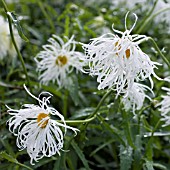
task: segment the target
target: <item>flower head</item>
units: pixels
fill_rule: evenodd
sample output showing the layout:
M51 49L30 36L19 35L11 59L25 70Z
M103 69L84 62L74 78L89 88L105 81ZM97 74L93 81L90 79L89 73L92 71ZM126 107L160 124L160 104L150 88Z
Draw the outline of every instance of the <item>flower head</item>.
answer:
M84 63L81 60L83 54L80 52L75 51L75 41L73 41L73 36L69 39L67 38L68 41L65 44L64 42L61 38L55 35L52 35L54 36L47 41L51 44L48 44L43 46L44 51L42 51L38 54L37 55L35 59L37 63L37 69L40 74L39 78L42 84L47 84L51 81L54 82L56 81L59 86L60 87L61 87L67 84L68 74L74 69L83 71L82 66L83 68Z
M122 101L124 105L125 109L125 110L129 110L131 107L134 114L135 112L135 110L140 110L142 108L144 100L146 99L144 98L148 98L150 100L152 99L147 95L145 93L146 90L148 90L153 94L152 90L148 87L144 85L138 83L134 83L131 88L126 90L125 95L123 97Z
M0 31L0 45L1 43L0 48L0 59L2 59L5 55L6 57L7 53L9 46L9 32L7 31L8 29L8 23L4 21L4 20L2 16L0 16L0 26L1 24Z
M154 72L154 68L156 68L156 65L161 65L156 62L152 62L147 54L146 54L140 49L139 44L144 41L148 39L145 35L130 35L137 21L137 17L134 13L135 18L135 22L131 29L127 29L126 22L127 17L128 13L127 12L125 19L125 32L122 32L113 28L113 32L114 31L122 36L120 37L117 35L109 33L97 38L92 39L91 44L82 44L85 51L86 56L85 60L89 62L90 71L90 75L94 75L98 76L97 80L99 83L98 90L103 89L107 87L110 88L114 88L118 93L122 92L127 85L129 89L133 84L135 80L137 81L141 80L142 81L149 77L149 79L153 88L153 83L151 78L151 74L157 78L158 78Z
M17 54L15 49L13 45L10 37L10 33L9 29L8 22L7 23L1 15L0 18L0 44L1 44L0 47L0 59L3 59L8 54L13 57L16 57L16 53ZM15 39L17 44L20 50L21 46L21 39L17 33L17 30L14 28L13 27L14 35Z
M64 135L66 134L66 130L69 129L74 130L75 134L78 129L66 125L64 118L57 110L49 106L49 99L53 96L49 93L45 92L40 94L38 98L33 95L29 92L25 86L24 86L26 91L34 98L39 102L39 105L29 104L24 104L22 109L16 110L9 108L8 113L13 116L8 120L9 128L9 130L15 135L17 136L17 146L18 146L20 150L27 149L27 151L31 159L31 164L33 164L33 161L36 161L44 157L44 156L49 157L56 154L57 152L60 156L60 151L63 147L64 141ZM49 97L43 97L41 101L40 97L43 94L49 95ZM53 115L58 119L54 121L51 117ZM62 127L64 130L64 134L61 129Z

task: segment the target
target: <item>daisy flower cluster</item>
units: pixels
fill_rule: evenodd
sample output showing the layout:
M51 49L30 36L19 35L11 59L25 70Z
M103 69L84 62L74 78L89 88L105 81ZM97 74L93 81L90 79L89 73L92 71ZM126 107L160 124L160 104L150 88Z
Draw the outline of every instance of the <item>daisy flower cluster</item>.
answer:
M12 57L16 57L16 53L17 54L15 49L13 45L10 37L10 33L9 29L8 22L7 23L1 15L0 18L0 44L1 44L0 47L0 60L1 60L8 55ZM14 28L13 28L15 39L19 49L21 48L21 39L18 34L16 29Z
M66 87L68 84L68 74L72 72L74 68L78 71L80 71L84 72L83 69L84 63L81 59L84 55L83 53L76 51L75 50L76 46L76 42L73 40L75 36L73 36L69 39L66 37L67 42L65 44L64 41L58 36L54 35L47 41L50 43L46 45L42 45L44 50L39 53L35 58L37 65L37 71L38 71L40 75L39 76L40 83L47 85L48 85L50 81L54 83L55 82L57 82L58 86L61 87Z
M140 49L139 44L149 39L144 35L136 35L138 34L131 35L131 33L136 24L137 20L136 14L134 14L135 18L135 22L131 29L128 29L126 24L128 12L125 17L125 30L126 31L122 32L113 28L113 31L118 34L107 33L97 38L92 39L91 44L82 44L85 51L86 56L85 61L89 63L89 74L93 76L97 76L97 82L99 83L98 87L99 91L101 89L110 88L116 91L118 97L119 93L123 93L125 98L130 99L136 109L140 109L145 97L150 98L143 92L147 89L151 90L149 87L143 86L137 82L142 81L149 79L151 84L151 88L153 88L153 82L151 77L152 75L158 79L161 79L155 74L154 70L159 63L151 61L149 56ZM116 34L122 35L120 36ZM136 101L140 100L140 102Z
M31 94L26 87L25 85L24 87L28 94L39 102L39 105L29 104L24 104L22 108L18 110L15 110L8 107L8 113L12 116L8 121L9 129L16 137L17 135L17 142L16 140L17 145L20 150L26 149L31 159L30 163L32 164L45 156L46 157L50 157L56 154L57 152L60 156L60 150L62 150L64 142L64 137L66 133L67 129L68 129L72 130L76 135L79 130L77 129L67 125L66 124L64 117L54 108L48 105L50 104L49 98L50 99L52 95L50 93L46 92L41 93L38 98ZM42 97L42 95L48 95L48 97ZM55 120L50 117L54 116L56 120Z

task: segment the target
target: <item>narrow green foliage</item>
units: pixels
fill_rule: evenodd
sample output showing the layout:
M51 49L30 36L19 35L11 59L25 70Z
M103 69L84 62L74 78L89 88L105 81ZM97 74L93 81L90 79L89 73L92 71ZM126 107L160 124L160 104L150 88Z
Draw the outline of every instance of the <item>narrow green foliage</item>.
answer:
M20 36L24 41L29 42L28 38L24 35L23 30L18 19L17 20L17 15L15 13L11 12L7 12L8 16L9 15L17 29Z
M153 162L146 159L145 162L145 164L143 166L144 170L154 170L153 166Z
M73 76L69 79L68 83L69 82L67 89L68 90L71 97L73 101L76 106L79 104L80 100L79 101L78 87L79 87L77 78L75 77L77 76Z
M67 169L66 166L66 164L64 163L66 163L64 159L64 153L62 153L55 162L54 165L53 170L59 170L57 169L63 170Z
M149 158L147 159L151 161L153 156L153 138L149 138L151 139L147 142L146 151L146 157Z
M124 132L126 136L128 143L134 150L135 148L135 146L133 142L132 136L131 127L128 116L126 112L127 111L122 110L122 114L124 121L125 119L124 126Z
M15 155L14 151L13 151L12 147L7 140L6 140L2 138L1 140L0 138L0 141L6 149L8 152L9 154L10 152L10 155L14 157Z
M26 168L30 170L34 170L33 169L25 165L18 162L17 159L16 159L10 155L8 154L4 151L3 151L1 152L0 153L0 157L1 159L5 159L8 160L8 161L16 164Z
M141 168L140 164L141 164L142 155L141 150L142 152L142 141L141 137L142 139L141 135L136 135L135 141L135 145L136 149L134 151L134 157L133 155L134 158L133 169L137 169L140 170Z
M163 170L168 170L165 166L159 163L153 163L153 166L158 169Z
M116 140L114 139L112 139L110 140L97 148L89 155L92 156L105 147L109 144L110 144Z
M71 144L74 149L81 160L86 169L86 170L90 170L88 163L88 162L85 157L85 156L82 151L73 139L71 143Z
M80 119L88 116L92 114L95 109L96 108L90 107L86 107L85 109L81 109L76 111L75 114L70 118L73 119Z
M106 123L102 117L98 115L99 116L97 116L100 121L101 121L103 126L105 127L107 131L111 133L113 135L114 134L118 141L122 143L121 144L125 146L125 143L121 136L121 132L115 127Z
M0 22L5 23L0 25L0 170L90 170L169 170L170 149L169 142L170 126L164 127L163 115L160 111L161 106L156 107L166 93L162 91L162 87L170 87L169 82L161 81L170 74L170 50L168 13L170 8L166 0L149 0L144 3L129 2L124 0L117 1L93 0L74 1L62 0L0 0ZM21 135L15 136L8 130L10 122L6 125L7 121L19 111L23 111L28 104L36 105L37 110L41 105L46 111L46 104L62 114L60 118L50 112L50 118L62 124L64 119L68 128L65 134L65 127L56 126L56 133L49 134L38 143L34 137L30 141L24 131L35 124L27 124L27 120L37 122L35 117L22 120L19 129L14 125L20 117L12 118L15 123L11 125L11 130L15 128ZM36 153L37 144L42 144L44 140L48 141L42 146L49 157L44 156L41 160L34 161L35 165L30 165L30 158L27 150L35 144L33 149ZM130 89L131 77L137 82L150 87L151 78L154 85L153 90L155 97L148 88L143 92L137 89ZM74 34L75 47L68 43L66 38L64 44L59 40L61 46L51 39L53 33L62 39L66 36L70 38ZM82 69L87 73L76 72L73 54L80 56L77 52L82 53L80 60L82 65L85 60L85 65ZM35 56L45 50L49 52L44 54L44 59L42 63L42 70L38 72ZM63 67L56 70L56 58L60 55L66 55L68 60ZM69 83L60 88L55 80L56 71L64 75L63 79ZM125 111L122 101L124 97L129 97L129 106L133 105L133 96L136 103L135 107ZM53 73L46 77L52 80L47 84L39 83L40 77L48 70ZM61 138L55 142L61 146L58 154L52 154L58 150L53 149L53 143L49 140ZM44 102L31 98L25 91L23 85L24 83L32 94ZM79 129L76 138L69 126ZM38 95L42 92L49 92L54 96L45 100L48 94ZM26 148L19 152L16 140ZM146 93L152 100L142 100ZM140 63L144 64L141 70L137 70ZM132 13L137 15L138 19L134 25L135 18ZM13 109L9 115L7 105ZM117 95L117 87L123 90ZM127 64L131 65L136 60L134 66L128 68ZM99 89L104 84L109 88ZM146 52L147 57L138 56ZM29 133L34 135L38 128ZM117 75L121 75L117 79L111 80ZM54 129L52 121L47 121ZM40 131L45 134L45 127ZM152 69L152 62L156 67ZM135 90L128 93L128 89ZM51 151L47 149L48 143ZM157 79L157 74L162 80ZM126 19L125 15L130 11ZM115 76L107 76L115 73ZM135 109L135 115L131 112ZM37 154L41 157L41 151ZM18 141L17 137L23 138ZM112 86L113 81L117 82ZM141 109L137 106L142 105ZM18 33L20 37L18 42ZM94 72L95 76L91 76Z
M67 14L65 21L65 31L64 35L68 37L69 37L69 32L70 28L69 30L70 22L70 18Z
M120 170L128 170L131 168L133 157L132 159L133 151L133 150L131 146L127 146L125 147L122 145L120 145L120 155L119 153L120 159Z

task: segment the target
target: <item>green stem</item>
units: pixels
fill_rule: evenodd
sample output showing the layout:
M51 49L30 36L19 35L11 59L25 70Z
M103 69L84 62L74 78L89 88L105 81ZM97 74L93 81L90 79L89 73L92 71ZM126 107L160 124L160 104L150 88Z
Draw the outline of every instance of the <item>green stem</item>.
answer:
M168 66L170 69L170 63L160 50L153 38L149 37L148 36L148 40L150 40L153 44L155 48L164 61Z
M51 31L54 33L55 33L55 28L53 22L47 13L41 1L42 0L37 0L37 2L44 16L45 16L49 23L51 27Z
M115 127L111 127L109 124L104 121L103 117L102 117L99 115L97 115L98 120L102 122L102 123L106 128L106 129L116 136L117 138L123 146L127 146L126 145L122 138L121 137L120 133Z
M17 164L30 170L34 170L33 169L25 165L18 162Z
M96 118L96 115L94 115L94 116L88 119L82 120L67 120L64 122L68 123L73 124L86 123L91 121Z
M5 0L2 0L3 7L7 15L8 20L9 24L9 28L12 41L13 44L18 55L19 59L20 60L25 74L27 82L30 88L30 83L29 78L27 73L27 69L26 69L24 61L22 56L17 46L14 36L12 28L12 24L10 16L8 14L8 9L4 1Z
M161 120L159 119L153 130L151 134L151 139L154 135L154 133L157 129L161 122Z
M161 13L166 11L169 10L170 10L170 7L169 7L162 9L158 11L154 14L150 16L150 17L146 19L144 23L142 24L140 28L137 32L137 34L141 33L145 27L149 22L150 21L154 18Z
M102 98L98 104L95 110L94 111L88 118L92 117L97 114L98 111L104 102L107 97L109 96L112 91L112 89L111 89L108 91L107 92Z
M125 134L129 145L134 149L136 149L136 148L133 142L131 130L130 126L129 117L128 119L126 111L123 111L122 109L122 116L125 121Z
M157 4L158 0L156 0L154 3L153 7L151 9L148 13L140 23L136 28L136 30L137 30L142 26L140 25L144 25L142 24L145 23L147 19L151 16L152 13L155 8L156 4ZM138 32L139 31L137 31L137 32Z
M112 91L112 89L111 89L108 91L107 92L101 99L93 113L90 115L89 115L87 119L91 119L89 118L96 116L97 113L100 108L104 102L107 97L109 96ZM81 130L84 131L87 127L89 122L87 122L87 123L80 126L80 132Z
M160 124L161 121L160 118L152 131L151 136L148 142L147 141L146 151L146 155L148 159L148 160L152 161L153 155L153 141L154 133L157 129Z
M69 94L67 90L65 90L65 93L63 97L63 113L64 117L67 117L67 113L68 99L68 94Z

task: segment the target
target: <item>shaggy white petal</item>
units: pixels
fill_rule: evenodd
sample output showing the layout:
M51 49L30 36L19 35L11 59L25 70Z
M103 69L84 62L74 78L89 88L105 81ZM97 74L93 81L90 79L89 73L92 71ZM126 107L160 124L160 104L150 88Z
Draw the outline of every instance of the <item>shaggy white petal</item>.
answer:
M39 78L41 83L47 85L50 81L55 82L59 85L59 87L67 86L68 74L72 72L74 68L79 71L80 71L84 72L82 68L84 66L84 62L81 61L82 56L83 58L83 53L75 51L76 45L76 43L73 39L73 35L69 40L67 37L67 41L65 44L64 42L61 38L55 35L53 35L53 37L48 40L49 44L43 46L44 50L39 53L35 58L35 59L37 63L37 71L40 73Z
M162 118L161 120L165 121L165 124L162 126L166 126L170 125L170 88L164 87L161 88L166 91L166 95L164 95L162 96L163 100L157 105L162 107L159 109L161 113Z
M0 60L1 60L8 54L12 57L16 57L16 53L17 54L15 49L13 45L10 37L10 33L9 29L8 22L7 23L1 15L0 17ZM13 27L14 36L16 43L19 49L21 48L21 39L18 34L16 29L14 28Z
M50 97L53 96L49 93L44 93L51 96L47 97L43 97L41 101L41 99L36 97L29 92L25 86L24 86L27 92L34 98L39 101L39 105L29 104L25 104L22 108L18 110L14 110L8 107L8 113L13 116L8 120L9 129L13 134L17 136L17 145L20 150L26 149L31 159L31 163L32 165L34 161L36 162L40 159L44 157L44 156L49 157L56 154L57 152L60 156L60 151L63 147L64 141L64 136L66 133L66 129L71 129L76 135L79 130L77 129L66 125L64 118L57 110L49 106L48 107ZM51 119L50 115L53 115L58 119L56 120ZM62 127L64 130L64 134L61 129ZM40 94L39 98L42 95Z
M89 63L90 71L89 69L89 74L93 76L97 76L97 82L99 82L98 89L111 88L115 89L117 92L117 94L121 93L127 85L129 89L132 86L135 80L137 81L141 80L142 81L148 78L151 83L151 87L153 87L153 83L151 78L151 74L158 79L159 79L154 72L154 68L157 68L156 65L160 65L159 63L151 61L149 56L142 51L139 46L140 43L148 39L145 35L129 35L133 29L135 25L138 17L134 14L135 18L135 22L131 29L127 29L126 20L128 12L125 19L125 32L122 32L113 28L113 31L121 35L121 37L117 36L119 35L109 33L97 38L92 39L91 44L82 44L85 51L86 57L84 60Z
M140 110L142 108L144 100L146 99L144 98L148 98L150 101L151 99L147 94L146 96L145 91L149 90L153 95L154 95L154 94L150 88L144 85L138 83L134 83L130 89L124 90L126 91L124 96L123 97L122 101L124 105L126 111L132 108L133 113L135 114L135 110Z

